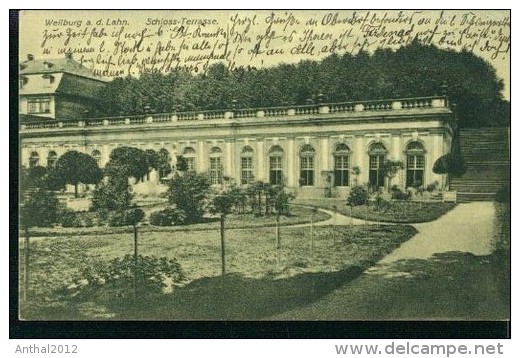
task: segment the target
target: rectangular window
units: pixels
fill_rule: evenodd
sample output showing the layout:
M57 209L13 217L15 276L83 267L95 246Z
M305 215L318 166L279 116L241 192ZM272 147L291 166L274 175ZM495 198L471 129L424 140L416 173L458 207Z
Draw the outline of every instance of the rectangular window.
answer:
M384 186L384 175L380 168L384 161L384 155L372 155L369 159L370 163L369 172L369 181L370 185L378 187Z
M313 186L314 172L314 157L301 157L300 166L300 184L303 186Z
M242 157L241 160L241 183L244 184L248 184L252 183L253 179L253 171L252 158L250 157Z
M283 172L282 167L282 157L274 156L270 158L270 173L269 177L270 183L274 185L278 185L282 184L282 176Z
M349 186L349 157L346 155L339 156L334 156L334 186Z
M424 184L424 155L408 155L407 158L406 184L406 187L418 187L416 186L422 187Z
M51 102L50 98L38 98L34 99L29 99L28 102L28 113L50 113L50 102Z
M214 158L210 158L210 180L212 185L221 184L223 183L222 174L223 170L222 169L221 158L219 157L212 157Z

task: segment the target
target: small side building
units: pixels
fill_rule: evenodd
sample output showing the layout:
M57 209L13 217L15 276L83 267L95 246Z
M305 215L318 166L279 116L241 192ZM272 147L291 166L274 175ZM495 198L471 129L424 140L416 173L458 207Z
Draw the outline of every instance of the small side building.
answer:
M35 59L33 55L28 55L27 60L19 64L19 110L21 123L37 120L75 120L84 118L93 107L96 94L106 83L105 79L93 75L91 71L74 60L71 54L66 54L65 58L55 59Z

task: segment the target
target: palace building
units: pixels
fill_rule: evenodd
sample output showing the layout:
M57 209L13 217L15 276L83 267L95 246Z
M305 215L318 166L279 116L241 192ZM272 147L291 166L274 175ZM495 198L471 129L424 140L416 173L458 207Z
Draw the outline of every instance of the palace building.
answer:
M432 172L433 163L441 156L450 151L452 132L451 124L454 117L444 96L305 105L269 108L235 109L155 114L87 119L81 116L82 107L78 106L76 115L70 113L72 106L58 106L61 94L59 83L53 91L49 90L45 95L54 96L48 110L38 119L33 116L42 114L42 99L36 113L28 109L35 105L29 100L41 98L35 89L29 92L20 91L21 101L27 100L27 106L21 105L22 114L32 114L33 119L20 122L21 161L26 167L38 165L52 166L60 155L69 150L76 150L92 155L102 168L108 161L111 151L118 146L126 146L167 151L174 160L177 154L185 157L190 170L209 173L212 184L221 184L226 176L244 185L258 180L275 184L283 183L300 197L323 197L327 188L334 197L344 197L352 185L369 183L375 186L384 186L386 179L379 168L386 159L401 160L405 166L391 182L401 187L426 186L434 182L442 183L442 176ZM152 173L148 182L138 184L138 191L152 193L164 190L159 173ZM25 71L20 74L30 80L24 85L29 86L33 75ZM39 84L46 74L37 73ZM81 76L64 72L63 76ZM78 98L87 95L81 89ZM78 83L86 81L86 76Z

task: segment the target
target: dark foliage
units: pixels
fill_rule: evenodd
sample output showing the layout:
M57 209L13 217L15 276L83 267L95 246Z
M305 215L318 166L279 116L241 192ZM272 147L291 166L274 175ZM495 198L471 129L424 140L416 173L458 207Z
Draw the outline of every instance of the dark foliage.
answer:
M358 185L354 186L353 186L347 198L347 205L350 206L357 206L366 204L368 200L368 192L366 188L362 186Z
M92 205L92 209L97 211L101 210L110 211L122 211L129 207L132 197L132 195L128 188L128 179L124 176L110 176L97 187L93 192Z
M155 166L157 166L158 160L155 152L151 153L134 147L122 146L123 147L118 147L113 150L110 155L110 160L105 169L107 176L123 176L127 178L132 177L138 181L146 175Z
M99 183L103 176L102 170L99 168L95 159L87 154L76 151L68 151L57 159L54 169L52 169L53 186L58 187L67 184L75 185L75 193L77 197L77 187L79 183L88 184L95 184Z
M209 109L242 108L307 104L322 101L333 102L440 95L447 94L462 127L496 126L510 125L510 103L502 99L503 82L497 78L495 69L486 61L467 51L460 52L423 45L417 40L409 45L396 50L378 49L372 54L362 51L357 54L332 54L320 62L305 60L296 65L280 64L274 67L255 70L230 72L223 63L211 65L205 73L193 75L185 71L176 71L163 75L156 73L143 75L138 79L130 77L114 79L99 95L97 116L113 116L143 114L150 110L155 113Z
M509 185L508 185L501 187L497 192L495 198L496 201L500 203L509 203L511 200L511 193Z
M140 222L144 217L144 213L142 209L138 208L133 208L122 211L116 211L109 213L107 220L109 226L116 226L114 227L123 226L133 226Z
M182 225L186 222L186 217L185 213L181 210L177 208L167 208L160 211L154 212L150 215L150 224L157 226L167 226Z
M20 225L22 228L35 227L49 227L57 221L58 201L53 192L42 189L36 189L27 194L21 204L20 211Z
M397 200L403 201L408 200L411 198L411 192L403 190L396 185L393 185L391 188L391 198Z
M134 273L136 274L137 282L137 286L139 296L145 296L161 294L167 286L166 279L170 280L174 285L185 279L180 265L175 259L161 258L153 256L138 256L137 261L137 265L133 255L127 255L122 258L116 258L108 262L100 262L87 267L80 272L72 285L66 289L70 294L80 299L104 298L110 300L124 299L132 297L133 293Z
M167 194L169 202L178 209L186 214L185 224L200 222L205 212L210 188L210 184L208 176L204 174L187 172L182 175L176 174L175 176L169 183Z
M465 163L461 155L456 153L449 153L442 156L435 161L433 168L433 172L437 174L449 174L455 177L460 176L464 174L466 170Z

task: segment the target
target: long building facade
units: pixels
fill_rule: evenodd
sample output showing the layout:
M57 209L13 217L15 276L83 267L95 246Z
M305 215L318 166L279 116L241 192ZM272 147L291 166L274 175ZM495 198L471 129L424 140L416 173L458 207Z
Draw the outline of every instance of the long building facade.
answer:
M379 168L386 159L401 160L405 166L391 182L401 187L426 186L435 182L442 183L443 178L432 170L435 160L450 151L454 116L444 96L429 97L268 108L205 111L75 120L44 120L24 123L20 127L22 165L29 167L35 165L52 166L59 156L69 150L76 150L92 155L103 168L108 161L111 151L118 146L133 146L143 149L166 150L174 162L177 155L185 156L190 170L209 173L212 184L218 185L227 177L235 179L237 183L244 185L257 181L283 184L302 198L326 196L344 197L353 185L369 183L374 186L385 186L388 180ZM140 191L151 193L160 191L164 186L158 173L152 173L147 183L141 184Z

